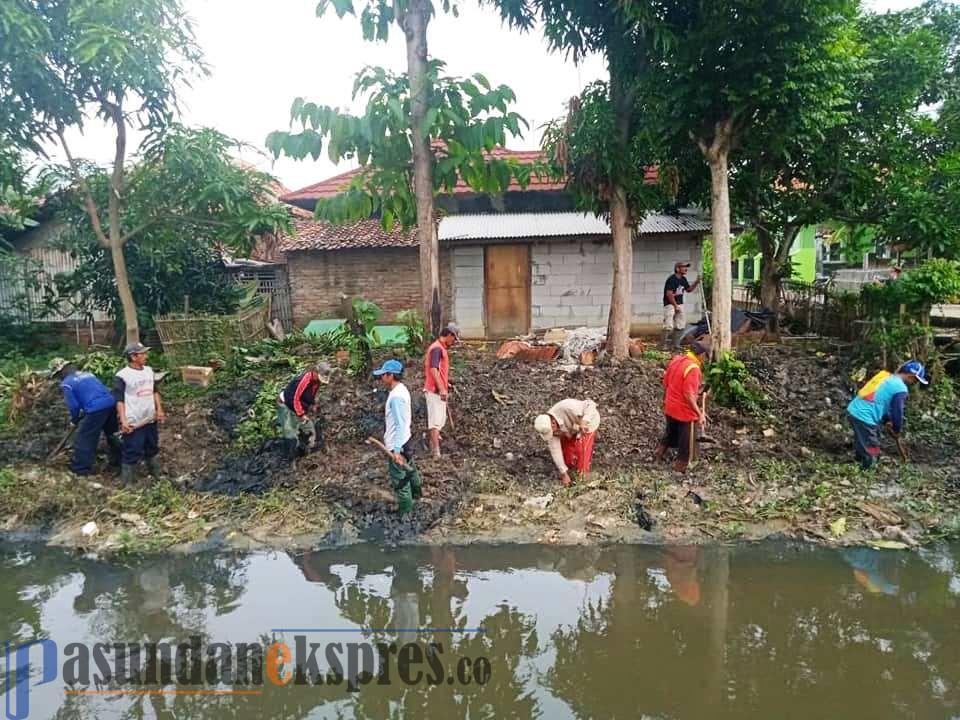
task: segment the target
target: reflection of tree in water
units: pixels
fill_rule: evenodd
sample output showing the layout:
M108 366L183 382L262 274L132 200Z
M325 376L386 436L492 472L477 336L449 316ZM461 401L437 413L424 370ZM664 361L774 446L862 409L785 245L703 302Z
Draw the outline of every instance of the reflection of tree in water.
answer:
M470 625L485 628L486 634L473 633L387 634L378 633L366 639L371 642L416 642L425 651L429 643L438 643L443 647L444 684L428 686L425 676L434 674L426 660L410 672L422 671L425 677L419 684L408 686L399 679L396 656L391 661L391 686L378 686L375 680L357 693L346 693L343 688L321 687L295 690L296 694L346 702L337 714L368 718L394 717L489 718L504 716L531 717L536 705L525 689L526 680L520 668L521 659L534 656L537 646L533 619L502 605L496 612L485 618L472 620ZM389 554L378 552L357 562L357 580L342 586L322 571L323 564L329 567L336 558L327 552L320 557L305 557L296 562L307 575L335 590L337 606L343 616L362 628L467 628L467 617L452 608L454 597L464 601L468 592L467 584L456 577L456 551L449 548L431 548L429 561L424 550L409 549ZM456 670L455 659L482 657L489 659L492 671L491 682L484 687L446 684L446 677ZM381 574L389 569L391 577L390 597L386 598L371 591L363 582L364 575Z
M64 564L70 560L65 553L39 547L29 550L12 550L6 547L0 554L0 576L4 577L0 585L0 631L3 639L15 644L29 641L43 636L40 613L43 604L72 580L71 574L64 572Z
M150 557L127 566L92 562L85 565L83 590L74 598L73 607L78 616L88 618L93 637L100 642L150 643L169 642L174 653L177 644L189 642L190 636L201 636L203 642L223 642L228 639L209 637L206 628L206 617L227 613L236 608L244 591L248 561L243 555L197 554ZM133 695L104 698L100 697L68 696L56 717L65 720L97 717L107 705L111 714L121 718L252 717L259 716L262 700L254 696ZM159 668L153 667L145 656L140 663L146 677L159 676ZM126 686L122 689L160 690L156 684L136 687Z
M596 567L613 575L609 598L587 603L574 627L557 629L551 637L557 657L544 682L557 697L567 702L577 717L635 718L643 714L670 717L707 717L715 714L718 690L708 688L711 677L722 671L723 649L710 629L727 613L723 590L727 579L715 568L723 568L718 556L707 562L708 551L693 549L697 552L643 551L627 547L604 551ZM681 577L686 586L681 594L674 591L667 576ZM712 694L714 702L702 703L705 694Z

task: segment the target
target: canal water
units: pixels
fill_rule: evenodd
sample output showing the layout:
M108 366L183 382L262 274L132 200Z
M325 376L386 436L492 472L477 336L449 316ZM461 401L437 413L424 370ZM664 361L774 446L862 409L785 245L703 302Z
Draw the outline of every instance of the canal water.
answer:
M765 544L734 547L456 547L385 550L369 545L317 552L174 555L110 563L44 548L8 547L0 553L0 630L8 643L1 661L10 685L0 684L9 718L588 718L960 718L960 547L940 546L914 553Z

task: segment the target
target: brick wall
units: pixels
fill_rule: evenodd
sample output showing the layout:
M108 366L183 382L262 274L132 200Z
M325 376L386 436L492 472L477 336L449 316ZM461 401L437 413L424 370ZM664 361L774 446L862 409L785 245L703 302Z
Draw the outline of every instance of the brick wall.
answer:
M417 248L385 248L330 251L299 251L287 253L287 264L294 324L300 328L312 319L341 317L340 296L361 297L376 303L382 309L381 322L391 322L399 311L420 307L419 252ZM442 302L445 308L450 308L452 300L450 253L444 249L440 256Z
M555 327L606 326L612 285L612 248L609 241L592 239L539 241L531 245L531 320L533 330ZM677 260L691 261L690 278L699 276L701 255L699 238L687 235L646 236L638 237L634 244L633 288L633 327L635 332L650 332L662 324L662 286ZM458 246L453 251L453 273L454 283L453 310L457 321L468 338L485 336L484 315L483 246ZM697 321L702 313L698 292L688 296L685 306L688 321Z

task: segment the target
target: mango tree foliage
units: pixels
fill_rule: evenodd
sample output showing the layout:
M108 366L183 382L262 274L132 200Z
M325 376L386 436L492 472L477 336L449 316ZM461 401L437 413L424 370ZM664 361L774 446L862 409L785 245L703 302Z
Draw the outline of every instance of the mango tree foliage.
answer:
M658 110L649 117L680 156L692 141L710 170L712 237L715 268L712 303L716 354L730 348L731 266L730 231L730 164L747 145L763 146L799 132L814 133L818 126L831 127L843 120L844 85L840 82L848 58L844 35L857 8L855 0L731 0L693 3L677 0L660 2L656 17L671 40L649 66L650 91L659 93ZM638 8L644 18L651 12L646 3L624 3L625 7Z
M269 175L239 166L231 154L242 147L238 142L212 129L190 129L171 124L163 133L150 136L143 144L141 154L125 168L124 243L132 291L138 299L139 325L148 324L151 315L181 309L184 296L189 295L192 311L225 313L231 310L237 294L222 273L222 251L246 256L258 236L290 227L289 211L274 199L271 188L274 181ZM79 270L58 280L62 295L81 297L80 311L119 311L120 300L110 272L111 253L99 243L90 218L74 194L82 193L73 185L60 214L68 231L62 239L65 247L81 260ZM106 208L112 187L110 170L85 164L82 176L97 208ZM70 170L60 170L65 180L69 180Z
M825 116L815 113L788 134L778 136L774 127L756 135L763 143L746 142L732 165L732 192L738 215L754 228L763 258L761 281L763 304L776 308L780 279L788 274L789 252L801 227L837 219L859 232L841 232L839 236L854 239L870 228L871 248L873 238L943 251L957 236L948 193L941 197L937 190L948 187L956 172L944 150L939 124L929 114L929 108L942 100L956 52L958 10L935 3L896 13L862 14L850 21L840 40L836 82L843 87L835 112Z
M0 253L10 250L9 241L11 235L37 225L35 217L43 202L46 189L44 182L32 182L28 176L29 169L24 162L23 154L6 142L0 134Z
M299 159L309 156L316 159L325 151L332 162L354 158L364 169L342 194L317 202L317 217L340 225L379 215L382 226L389 232L397 223L408 229L418 222L413 176L413 141L410 123L410 97L408 76L390 73L374 66L358 73L352 99L365 101L364 114L355 116L336 108L296 99L291 110L291 123L299 126L298 131L275 131L267 137L267 146L278 158L282 153ZM516 99L512 90L502 85L495 87L480 73L470 78L452 78L441 74L445 63L436 59L429 62L430 94L426 130L434 145L430 156L434 194L452 193L460 178L477 192L498 193L506 191L514 178L524 187L529 181L532 167L491 155L492 150L505 145L509 136L518 136L527 122L507 108Z
M628 12L619 0L487 0L498 8L504 21L512 26L526 31L540 24L551 51L562 51L576 63L593 53L603 54L608 68L608 80L589 85L578 97L571 99L567 118L548 124L543 143L557 176L566 179L579 207L610 219L613 248L612 289L606 346L615 358L627 358L632 312L632 246L635 227L647 212L662 204L655 188L645 182L645 169L656 162L645 120L652 110L642 90L655 48L665 49L670 42L648 5L633 4Z
M58 139L67 157L94 234L101 246L111 253L114 276L124 315L128 342L139 339L136 304L132 294L123 252L124 243L132 237L133 226L126 218L127 131L131 125L156 131L164 127L177 107L177 89L181 82L204 71L201 55L180 0L47 0L43 2L12 1L0 3L0 110L7 111L13 126L7 133L22 145L36 149L42 140ZM115 133L114 156L110 176L111 191L98 200L84 177L66 139L68 128L80 128L93 116L105 121Z

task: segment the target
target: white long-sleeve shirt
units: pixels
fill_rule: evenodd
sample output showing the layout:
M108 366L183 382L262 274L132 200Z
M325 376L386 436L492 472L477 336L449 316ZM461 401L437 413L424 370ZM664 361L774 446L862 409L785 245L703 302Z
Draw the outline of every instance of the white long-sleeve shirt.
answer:
M590 433L596 431L600 423L600 417L596 404L591 400L564 399L551 407L547 414L556 420L561 434L574 437L582 433ZM553 435L547 441L549 451L557 469L562 474L568 472L568 468L564 460L561 441L558 436Z
M399 453L411 436L411 422L412 414L410 393L403 383L397 383L390 392L385 407L385 429L384 444L392 452Z

